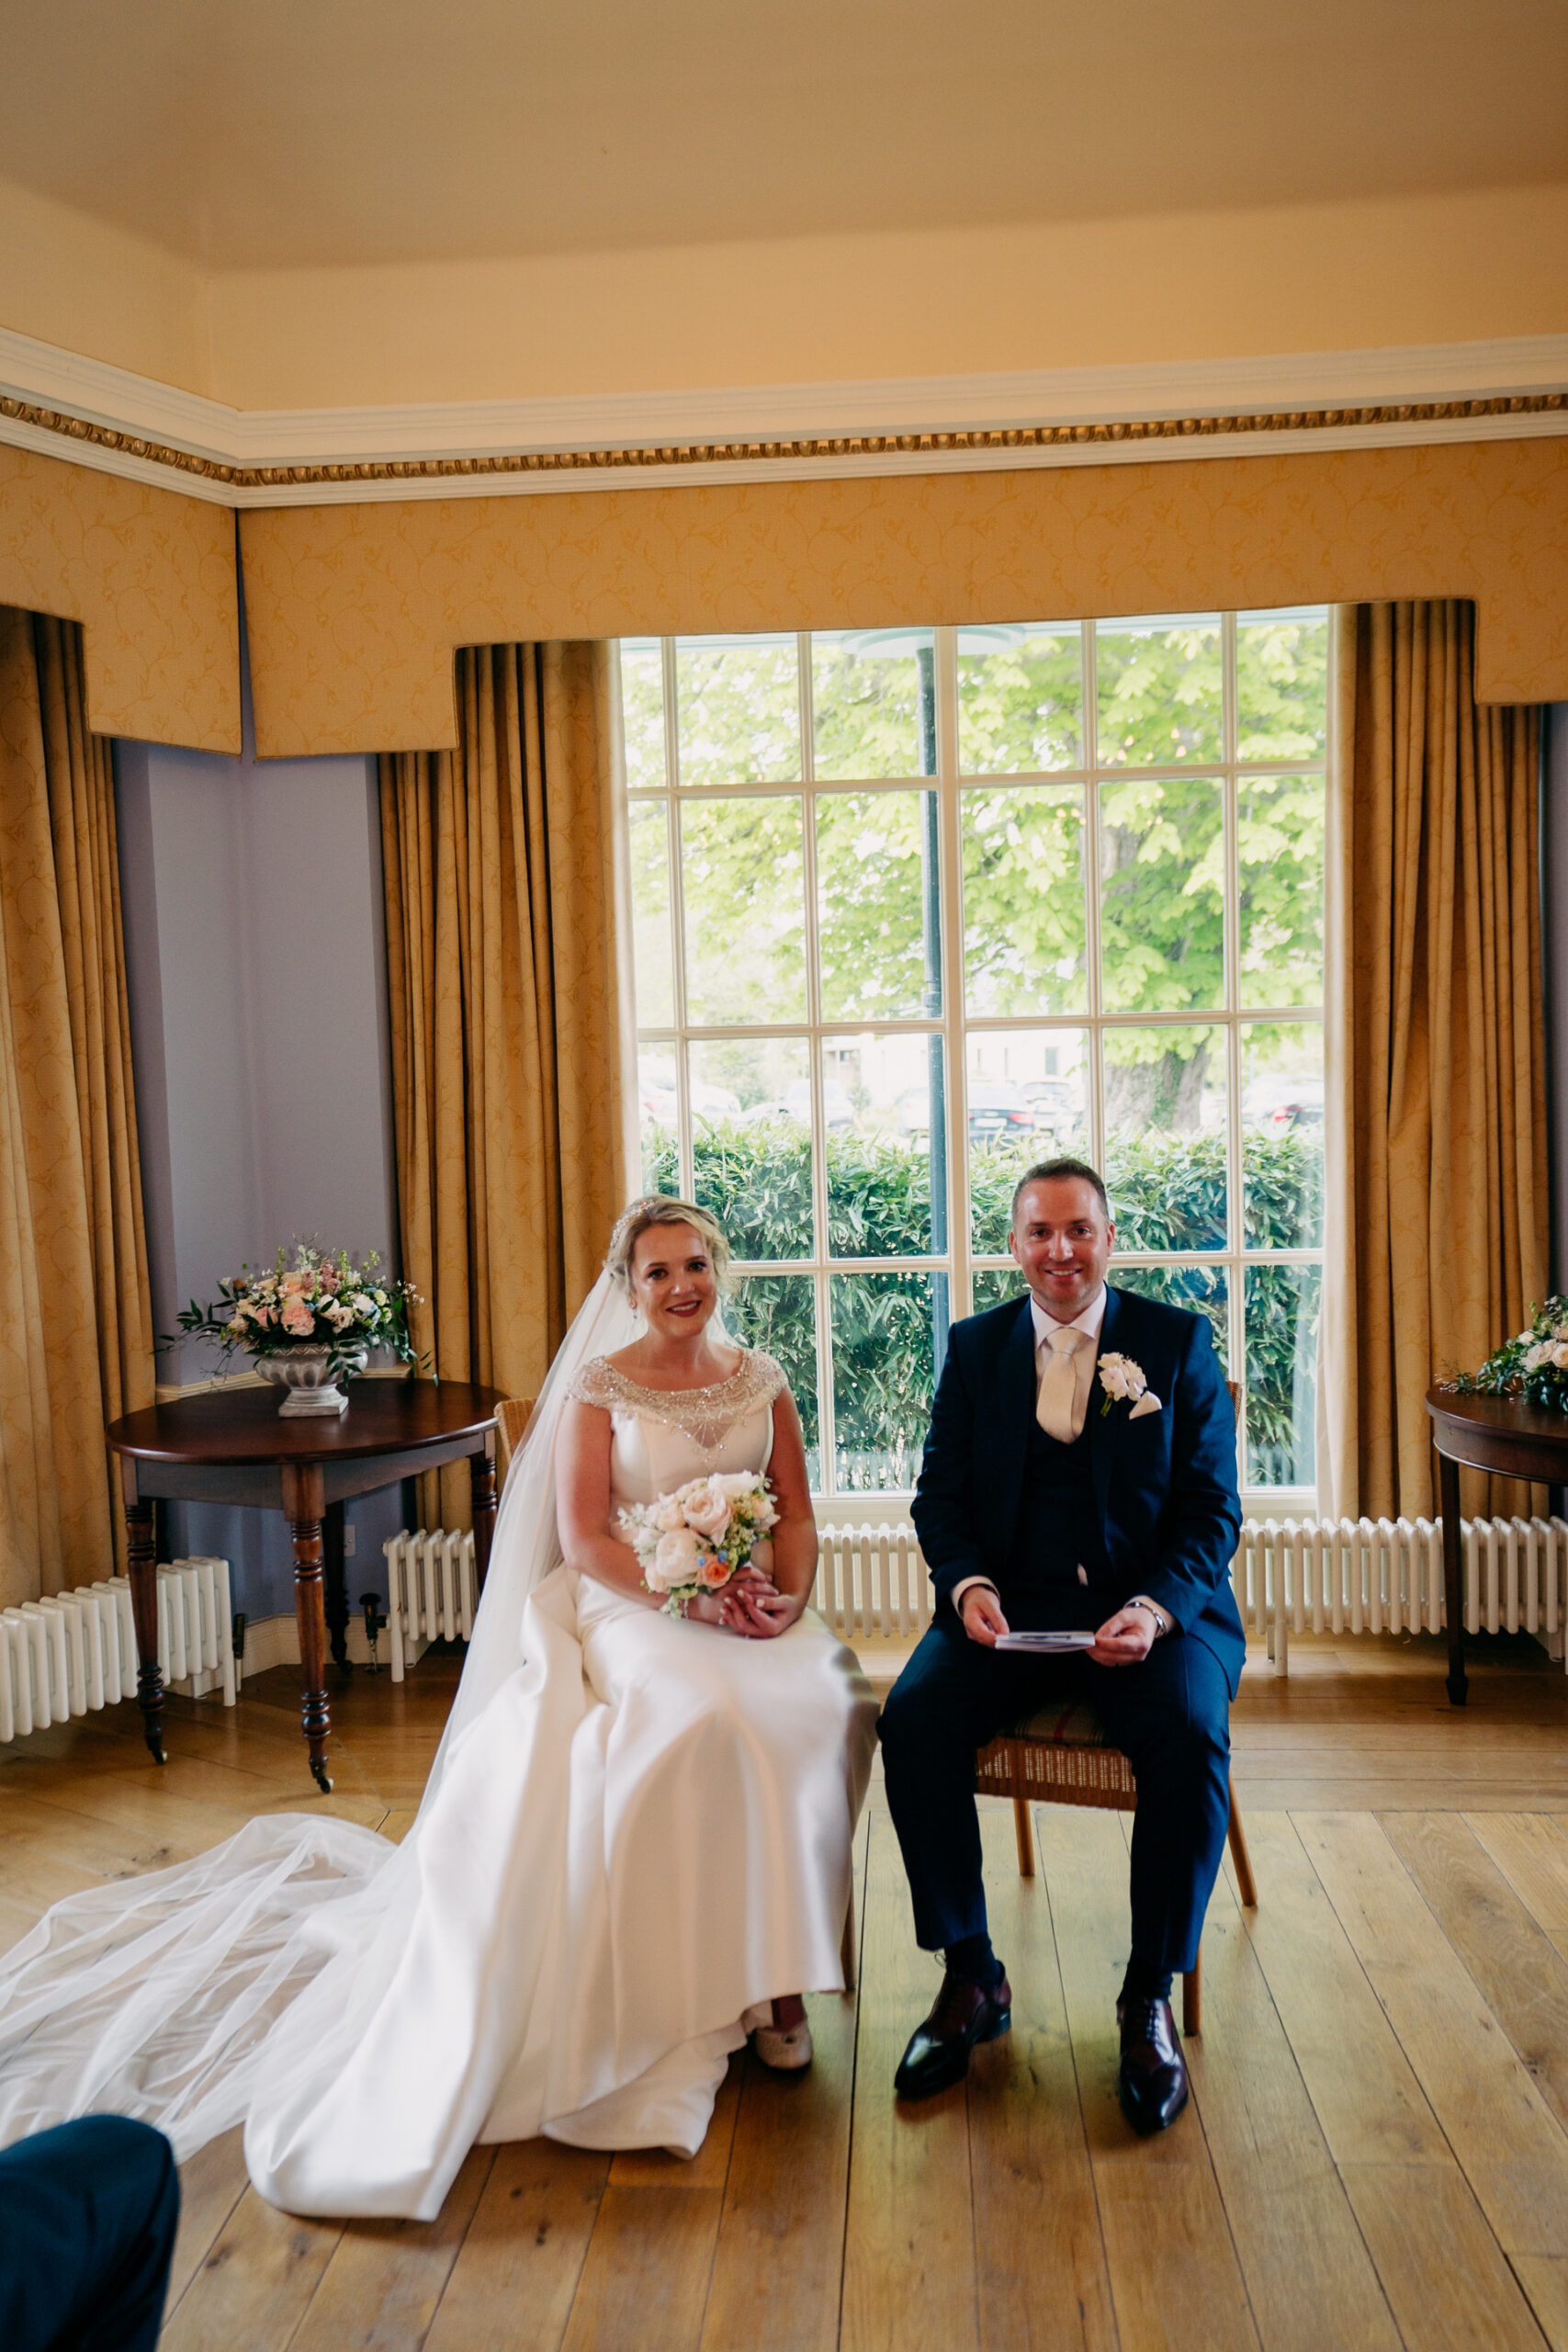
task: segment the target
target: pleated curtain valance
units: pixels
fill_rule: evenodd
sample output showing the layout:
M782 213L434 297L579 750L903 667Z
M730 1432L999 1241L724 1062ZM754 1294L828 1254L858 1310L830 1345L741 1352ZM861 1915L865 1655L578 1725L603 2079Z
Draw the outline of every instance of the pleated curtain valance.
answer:
M1362 605L1337 611L1329 852L1325 1062L1328 1102L1327 1239L1320 1398L1320 1503L1337 1517L1431 1514L1436 1490L1426 1393L1434 1379L1479 1365L1549 1287L1549 1199L1539 856L1540 714L1537 707L1479 707L1473 694L1474 609L1456 599ZM1544 1495L1467 1471L1463 1508L1502 1511L1544 1508Z
M612 1226L631 1188L637 1151L629 914L614 648L601 643L557 642L468 649L457 653L457 751L383 756L379 772L400 1241L404 1271L424 1297L412 1320L416 1340L440 1374L492 1384L509 1395L536 1396L568 1324L598 1273ZM423 1498L428 1525L465 1523L466 1480L446 1475L442 1496Z
M113 1573L124 1525L112 1494L104 1435L106 1421L153 1400L152 1317L141 1185L109 743L88 731L80 626L0 606L0 1598L7 1606Z

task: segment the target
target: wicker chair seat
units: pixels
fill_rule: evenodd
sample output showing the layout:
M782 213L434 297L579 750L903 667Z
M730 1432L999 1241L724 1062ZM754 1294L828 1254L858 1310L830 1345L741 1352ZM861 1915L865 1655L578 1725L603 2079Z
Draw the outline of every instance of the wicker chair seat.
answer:
M1066 1801L1120 1810L1135 1809L1136 1789L1129 1760L1112 1743L1094 1709L1082 1703L1057 1702L1035 1710L1004 1731L976 1756L976 1792L1030 1802Z

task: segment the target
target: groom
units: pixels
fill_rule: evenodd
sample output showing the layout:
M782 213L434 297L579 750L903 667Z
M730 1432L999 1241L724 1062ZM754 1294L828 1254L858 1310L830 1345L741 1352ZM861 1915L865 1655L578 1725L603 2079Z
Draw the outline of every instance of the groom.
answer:
M1084 1162L1062 1158L1029 1170L1015 1192L1009 1244L1031 1294L954 1326L937 1394L912 1515L938 1599L933 1623L893 1690L880 1722L887 1795L911 1890L919 1944L944 1952L944 1981L933 2008L913 2035L895 2078L899 2096L920 2098L964 2076L973 2046L1010 2029L1011 1991L988 1939L974 1786L975 1751L1050 1698L1090 1702L1139 1782L1131 1855L1132 1949L1118 2004L1121 2105L1135 2131L1167 2127L1187 2102L1187 2076L1168 2004L1173 1974L1192 1967L1228 1822L1228 1710L1244 1662L1244 1635L1226 1575L1240 1531L1234 1418L1204 1317L1106 1285L1114 1233L1102 1179ZM1088 1652L1048 1657L997 1648L1008 1630L1099 1629Z

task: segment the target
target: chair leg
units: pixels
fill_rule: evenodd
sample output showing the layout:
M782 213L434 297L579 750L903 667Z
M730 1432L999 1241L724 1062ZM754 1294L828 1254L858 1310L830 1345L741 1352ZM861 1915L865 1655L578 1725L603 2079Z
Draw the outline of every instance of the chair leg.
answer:
M1182 2031L1184 2036L1200 2036L1201 2029L1201 1945L1193 1967L1184 1973L1182 1983Z
M1025 1800L1016 1797L1013 1801L1015 1826L1021 1876L1032 1879L1035 1874L1035 1864L1033 1840L1028 1805Z
M1241 1903L1246 1907L1258 1907L1258 1894L1244 1829L1232 1789L1229 1799L1228 1839L1237 1881Z
M856 1917L854 1890L852 1877L841 1939L840 1956L846 1995L856 1990Z

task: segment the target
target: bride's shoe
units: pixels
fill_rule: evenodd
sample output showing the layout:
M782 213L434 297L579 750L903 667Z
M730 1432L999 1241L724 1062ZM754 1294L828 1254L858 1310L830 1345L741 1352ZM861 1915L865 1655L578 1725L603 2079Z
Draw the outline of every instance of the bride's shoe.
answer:
M784 2072L801 2071L811 2064L814 2053L812 2037L803 2004L796 2002L801 2013L797 2021L786 2026L777 2022L778 2003L773 2004L773 2021L761 2023L752 2030L752 2045L758 2060L772 2070Z

